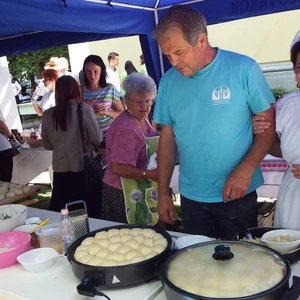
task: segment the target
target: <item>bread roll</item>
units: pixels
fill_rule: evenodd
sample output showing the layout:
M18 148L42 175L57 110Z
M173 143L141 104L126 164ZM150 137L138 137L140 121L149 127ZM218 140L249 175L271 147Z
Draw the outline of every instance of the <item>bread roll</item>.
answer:
M120 231L117 229L111 229L109 230L108 231L108 236L109 238L113 236L119 236L120 235Z
M95 238L102 238L107 239L108 238L108 234L107 231L100 231L102 232L97 232L95 236Z
M125 234L121 236L120 236L122 243L125 244L128 240L132 240L133 238L133 236L129 234Z
M89 245L93 243L95 239L94 237L88 237L82 241L81 245Z
M91 244L90 246L89 244L88 250L89 254L93 256L95 256L101 249L101 247L99 245L95 244Z
M7 192L6 195L6 197L11 198L15 197L15 192Z

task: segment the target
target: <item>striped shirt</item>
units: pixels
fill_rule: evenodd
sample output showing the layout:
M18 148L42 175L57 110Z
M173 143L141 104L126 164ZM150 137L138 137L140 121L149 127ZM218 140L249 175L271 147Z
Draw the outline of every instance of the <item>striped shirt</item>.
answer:
M95 91L87 90L88 89L83 90L83 101L90 105L94 110L99 127L104 134L106 134L106 132L113 121L114 119L106 115L101 114L97 113L97 105L99 104L103 104L106 106L107 110L114 110L113 105L113 103L117 103L120 99L120 94L112 84L109 84L108 86L100 90Z

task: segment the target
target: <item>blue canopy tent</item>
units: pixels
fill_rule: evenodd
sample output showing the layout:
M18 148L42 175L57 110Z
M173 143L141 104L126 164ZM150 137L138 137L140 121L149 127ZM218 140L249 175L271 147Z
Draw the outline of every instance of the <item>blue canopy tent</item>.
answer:
M244 18L296 9L300 9L300 0L167 0L118 0L112 1L92 0L88 1L83 0L0 0L0 56L16 54L61 45L112 38L139 35L142 48L149 73L157 83L161 76L164 63L161 59L156 41L152 39L151 34L158 20L171 5L178 4L188 5L202 12L207 20L208 24L214 24Z

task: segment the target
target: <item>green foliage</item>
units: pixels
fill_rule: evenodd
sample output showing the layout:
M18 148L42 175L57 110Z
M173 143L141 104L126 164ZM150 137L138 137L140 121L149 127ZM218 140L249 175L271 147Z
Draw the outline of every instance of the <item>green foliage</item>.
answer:
M14 77L20 81L27 79L28 80L34 81L34 76L40 77L46 63L52 57L59 57L63 56L69 59L68 46L58 46L60 47L55 47L39 50L38 51L19 54L12 56L7 57L9 64L9 68L10 72Z
M283 87L274 87L276 88L272 88L271 90L277 102L278 98L279 100L284 94L285 96L285 94L290 92L291 91Z

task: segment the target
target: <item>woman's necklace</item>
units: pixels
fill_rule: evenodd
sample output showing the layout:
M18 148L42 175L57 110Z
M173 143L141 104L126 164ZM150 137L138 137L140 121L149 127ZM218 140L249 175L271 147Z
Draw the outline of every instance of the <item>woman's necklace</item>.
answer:
M148 133L148 128L146 123L144 119L142 120L141 121L136 118L128 108L126 110L132 118L134 118L139 125L142 130L144 133Z

